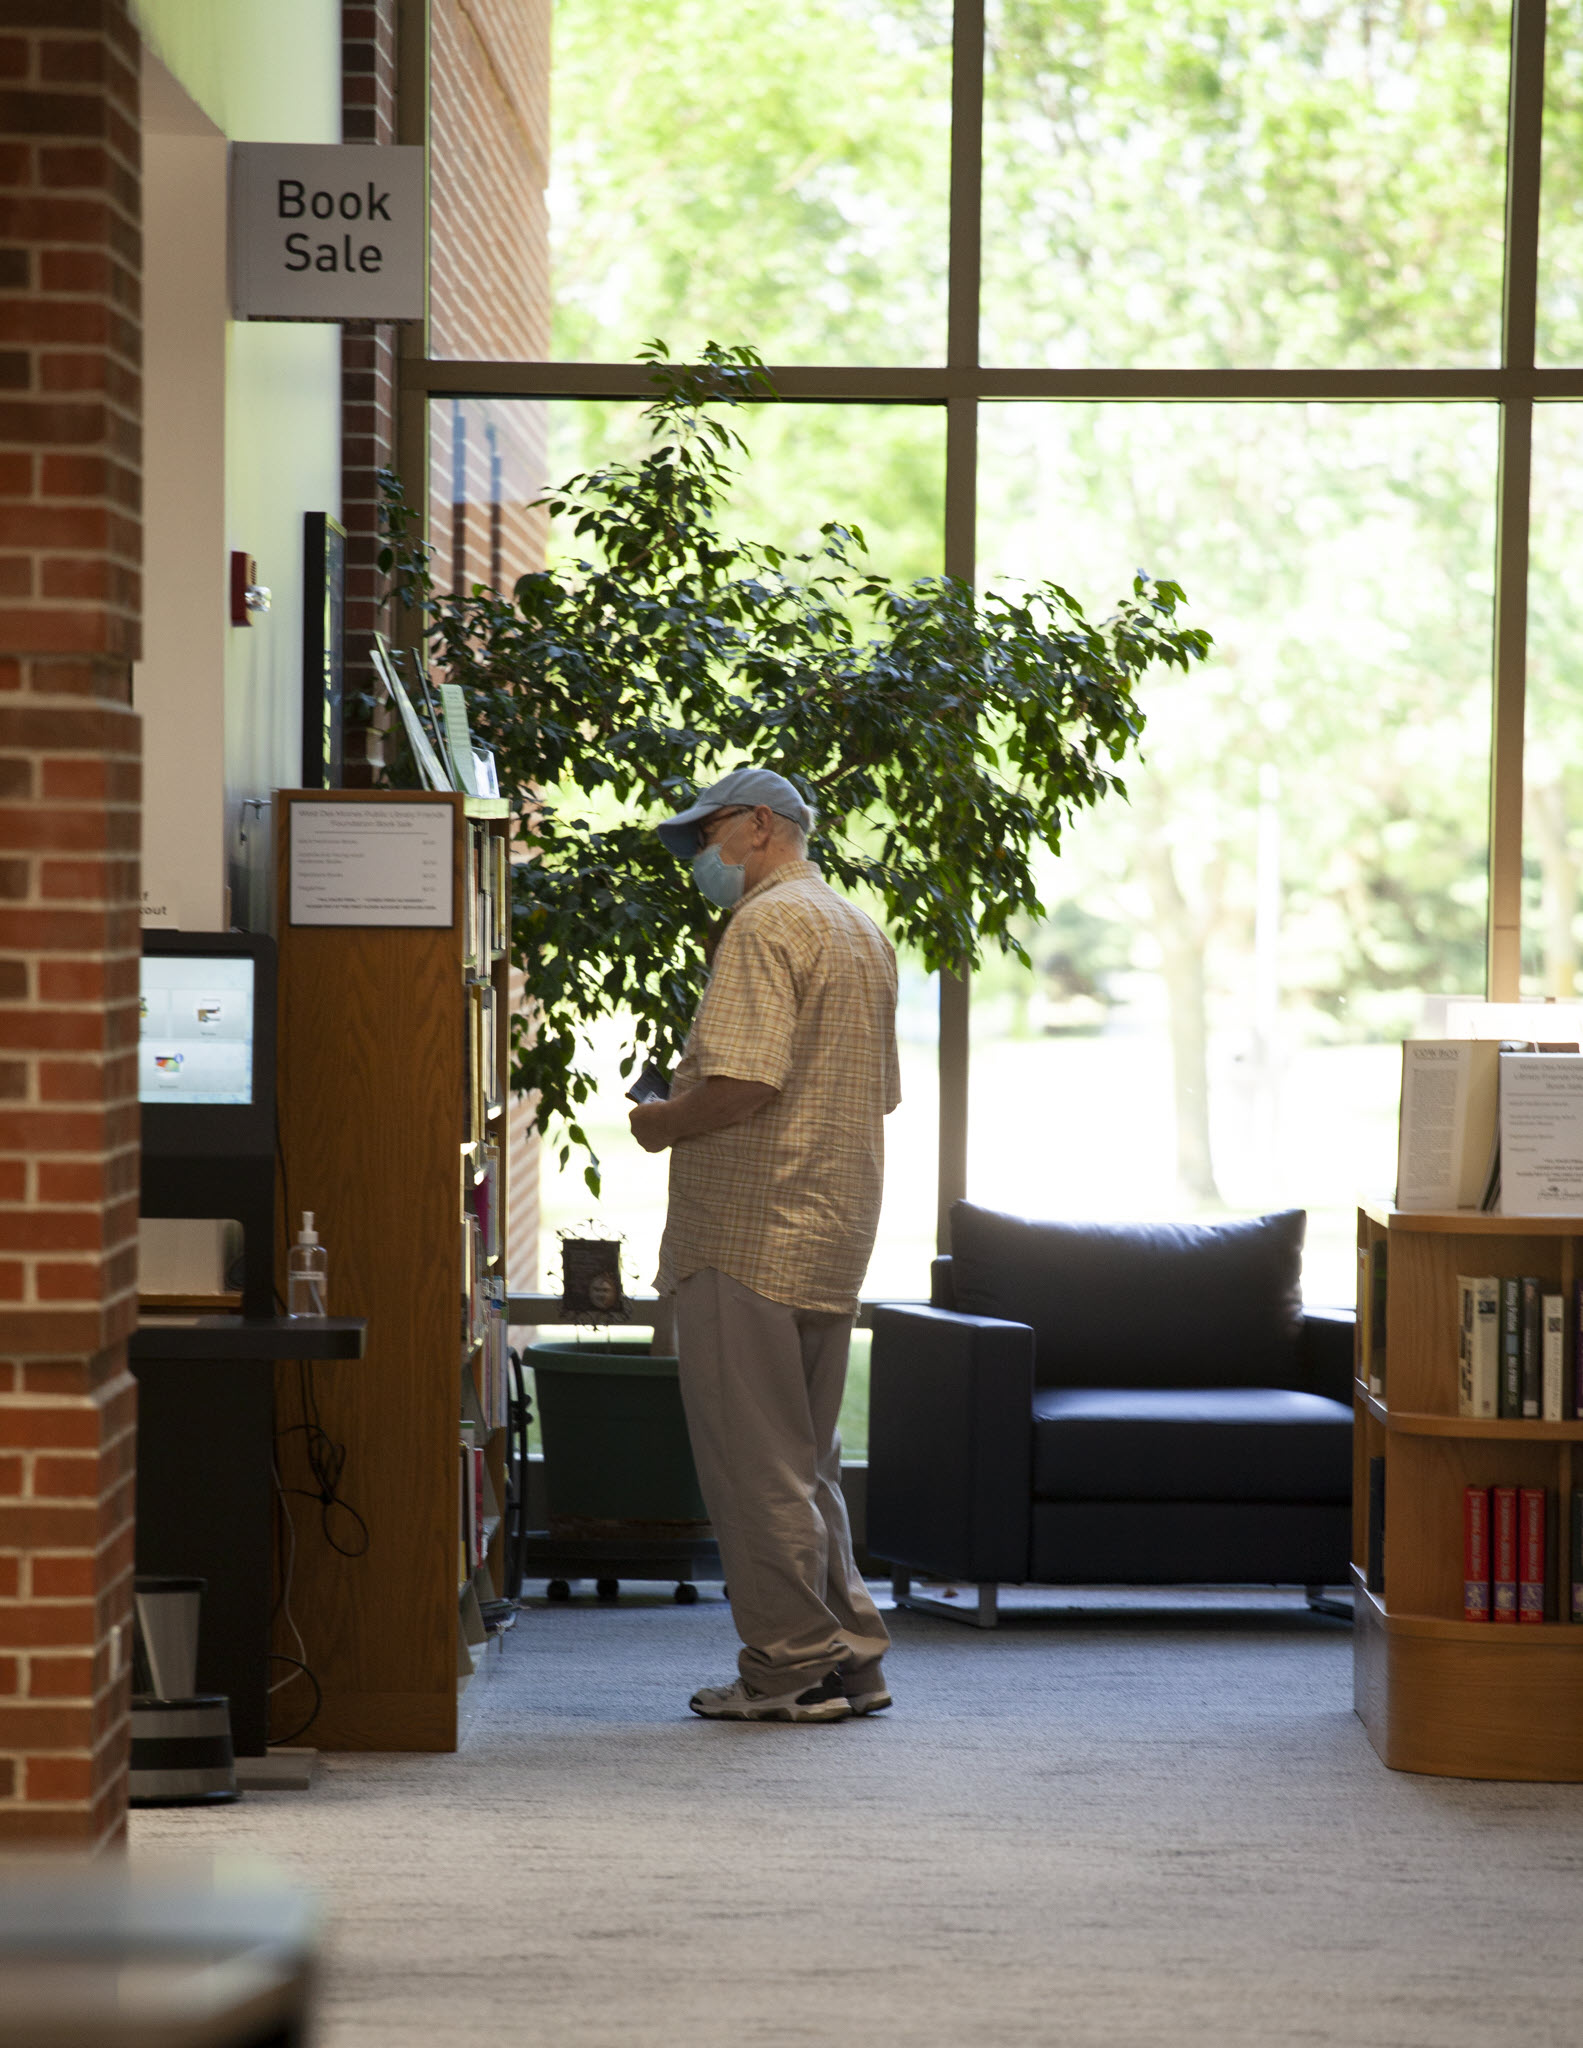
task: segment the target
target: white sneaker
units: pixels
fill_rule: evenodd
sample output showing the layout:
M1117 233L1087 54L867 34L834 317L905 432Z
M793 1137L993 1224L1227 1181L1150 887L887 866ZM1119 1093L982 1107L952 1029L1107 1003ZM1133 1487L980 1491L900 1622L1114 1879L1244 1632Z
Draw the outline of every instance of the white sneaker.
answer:
M894 1703L885 1682L881 1667L876 1664L858 1671L848 1667L837 1670L844 1693L853 1716L862 1716L888 1709Z
M752 1691L741 1678L729 1686L700 1689L689 1702L692 1711L702 1717L749 1721L828 1722L849 1718L853 1710L843 1692L838 1673L832 1672L815 1684L779 1694L765 1694Z

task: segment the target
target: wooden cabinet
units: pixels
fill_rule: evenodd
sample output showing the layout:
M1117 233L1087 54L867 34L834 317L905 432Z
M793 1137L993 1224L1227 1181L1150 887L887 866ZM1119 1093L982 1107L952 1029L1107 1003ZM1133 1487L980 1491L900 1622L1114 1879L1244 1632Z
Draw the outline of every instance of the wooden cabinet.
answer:
M1392 1768L1457 1777L1551 1781L1583 1781L1583 1627L1564 1620L1515 1627L1463 1618L1463 1498L1467 1486L1544 1487L1562 1520L1557 1569L1562 1588L1568 1583L1566 1520L1583 1431L1583 1421L1481 1420L1458 1416L1458 1275L1537 1276L1571 1305L1583 1263L1583 1218L1404 1213L1385 1208L1359 1211L1359 1298L1354 1487L1355 1704L1378 1754ZM1368 1586L1370 1465L1384 1460L1383 1590ZM1368 1277L1384 1250L1383 1387L1370 1392L1368 1346L1380 1303Z
M323 1691L322 1709L302 1739L328 1749L446 1750L456 1746L459 1691L474 1667L482 1634L477 1600L502 1591L499 1516L482 1518L487 1551L478 1570L462 1552L462 1420L470 1419L486 1460L485 1510L503 1493L505 1160L507 1027L506 804L445 794L284 791L278 796L279 1106L284 1249L309 1209L329 1254L329 1312L368 1318L366 1358L330 1373L282 1365L276 1385L282 1527L278 1573L289 1576L289 1609L277 1612L274 1649L307 1662ZM440 926L292 922L292 849L308 805L429 806L446 814L437 841L449 863L449 922ZM332 1461L344 1449L337 1504L327 1504L308 1453L311 1441ZM276 1733L305 1695L297 1682L280 1696Z

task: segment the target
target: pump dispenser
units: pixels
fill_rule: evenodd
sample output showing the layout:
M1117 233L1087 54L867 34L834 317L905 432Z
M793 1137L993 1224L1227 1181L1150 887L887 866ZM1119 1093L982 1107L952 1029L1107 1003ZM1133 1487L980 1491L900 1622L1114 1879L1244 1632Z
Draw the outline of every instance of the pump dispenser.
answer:
M303 1212L301 1230L288 1255L288 1315L293 1318L322 1317L328 1315L327 1298L328 1257L314 1227L314 1212Z

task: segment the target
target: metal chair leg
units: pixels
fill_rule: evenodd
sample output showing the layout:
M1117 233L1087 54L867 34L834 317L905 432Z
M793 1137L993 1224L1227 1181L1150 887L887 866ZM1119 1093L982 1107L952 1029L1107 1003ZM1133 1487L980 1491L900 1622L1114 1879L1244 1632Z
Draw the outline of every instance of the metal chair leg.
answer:
M987 1629L998 1625L998 1582L981 1582L974 1585L975 1601L952 1601L934 1595L913 1591L910 1573L897 1569L892 1574L893 1595L897 1606L913 1611L932 1614L966 1625Z

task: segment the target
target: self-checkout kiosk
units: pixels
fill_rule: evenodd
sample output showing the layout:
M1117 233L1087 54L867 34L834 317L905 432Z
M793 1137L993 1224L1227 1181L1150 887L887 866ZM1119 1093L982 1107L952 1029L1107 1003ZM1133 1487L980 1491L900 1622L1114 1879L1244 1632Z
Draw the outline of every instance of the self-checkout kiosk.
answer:
M290 1318L277 1313L274 1264L276 1220L276 952L272 939L259 934L147 931L143 943L138 1061L142 1128L141 1214L150 1218L234 1221L242 1231L240 1312L215 1313L221 1302L146 1304L128 1349L139 1387L136 1567L140 1584L202 1585L202 1614L184 1708L231 1716L238 1786L278 1783L267 1758L274 1522L275 1378L277 1362L361 1358L366 1325L361 1318ZM151 1691L136 1700L150 1726L165 1731L173 1703ZM154 1803L195 1796L159 1784ZM205 1721L194 1740L211 1745L219 1739Z
M242 1314L250 1319L274 1315L276 959L274 941L260 934L149 931L144 934L140 997L139 1092L142 1116L141 1214L158 1219L231 1219L242 1231Z

